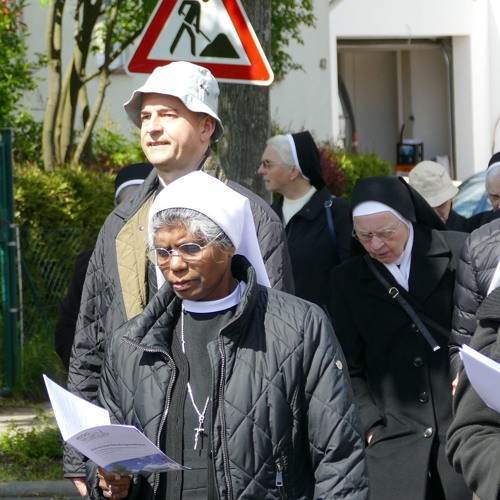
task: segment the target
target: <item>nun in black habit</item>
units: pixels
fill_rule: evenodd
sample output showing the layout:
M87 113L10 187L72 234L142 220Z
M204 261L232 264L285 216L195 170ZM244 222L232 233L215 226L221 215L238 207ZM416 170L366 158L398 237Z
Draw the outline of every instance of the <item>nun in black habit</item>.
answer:
M371 500L403 499L408 500L439 499L460 500L472 497L461 477L449 465L444 454L446 434L452 418L448 347L448 332L451 327L455 271L465 234L446 230L443 224L423 198L401 178L390 176L362 178L355 185L352 199L353 231L358 255L334 269L332 273L330 315L345 354L365 434Z
M350 206L347 201L333 197L326 186L321 174L320 155L310 131L298 132L300 133L273 136L267 142L258 171L263 179L267 190L279 194L272 206L282 221L286 231L288 248L291 260L296 295L326 308L330 299L328 280L331 270L341 262L349 258L352 227L350 216Z

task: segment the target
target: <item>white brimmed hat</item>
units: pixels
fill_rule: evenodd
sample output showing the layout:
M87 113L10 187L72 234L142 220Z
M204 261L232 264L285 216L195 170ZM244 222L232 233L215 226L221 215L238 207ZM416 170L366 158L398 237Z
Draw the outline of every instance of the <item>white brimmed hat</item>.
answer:
M180 99L189 110L208 114L216 120L216 127L212 137L212 141L217 141L223 134L223 125L217 114L219 87L217 81L208 69L188 62L178 61L155 69L148 78L143 86L134 91L130 100L124 104L125 111L134 124L141 129L142 96L146 93L155 93L174 96Z
M235 253L246 257L255 269L258 283L265 286L270 287L270 281L263 260L257 237L255 225L248 198L238 193L214 177L200 171L196 171L183 176L166 186L156 197L149 211L148 220L150 225L152 219L155 214L161 211L172 208L188 208L204 214L219 226L229 238L235 247ZM162 285L165 281L161 272L157 269L158 286Z
M437 207L441 205L445 202L453 198L458 192L458 188L453 183L445 167L433 161L422 161L415 166L409 173L409 183L427 202L432 207Z

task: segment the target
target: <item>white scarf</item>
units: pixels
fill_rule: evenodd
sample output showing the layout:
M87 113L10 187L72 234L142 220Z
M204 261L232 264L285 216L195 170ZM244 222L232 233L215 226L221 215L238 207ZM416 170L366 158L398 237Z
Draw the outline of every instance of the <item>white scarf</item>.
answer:
M391 273L397 282L407 291L409 291L409 277L411 266L411 254L414 238L414 231L411 222L408 227L409 231L409 237L402 255L393 263L384 265Z

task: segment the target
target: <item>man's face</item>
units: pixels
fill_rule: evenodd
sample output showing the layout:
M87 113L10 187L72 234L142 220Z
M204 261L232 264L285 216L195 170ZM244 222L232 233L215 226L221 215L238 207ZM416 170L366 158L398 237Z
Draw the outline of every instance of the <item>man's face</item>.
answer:
M141 145L148 161L156 167L165 181L170 182L179 177L195 170L210 144L210 138L215 128L214 120L206 114L191 112L178 97L160 94L144 94L142 98L141 121Z
M500 176L496 176L487 180L486 185L486 189L490 201L494 210L498 210L500 207Z

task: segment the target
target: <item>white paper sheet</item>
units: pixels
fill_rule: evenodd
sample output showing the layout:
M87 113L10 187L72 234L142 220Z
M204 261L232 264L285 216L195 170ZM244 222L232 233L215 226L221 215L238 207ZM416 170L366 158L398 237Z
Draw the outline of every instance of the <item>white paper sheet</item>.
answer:
M56 420L64 440L73 446L81 453L106 470L123 474L143 472L162 472L173 470L187 469L171 459L158 448L143 434L136 428L132 426L110 424L110 417L106 410L82 399L58 385L45 375L43 377Z
M466 372L470 382L478 394L490 408L500 412L500 392L497 387L500 387L500 364L491 359L468 346L464 345L460 350L461 355Z

